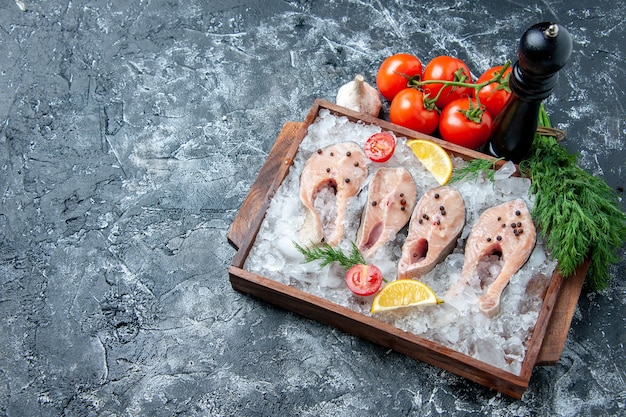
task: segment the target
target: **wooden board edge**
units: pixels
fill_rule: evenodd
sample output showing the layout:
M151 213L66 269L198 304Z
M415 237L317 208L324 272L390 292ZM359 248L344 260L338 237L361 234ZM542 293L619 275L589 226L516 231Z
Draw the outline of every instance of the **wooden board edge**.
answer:
M568 335L572 320L585 280L589 266L589 259L586 262L579 266L574 274L563 279L559 295L555 303L552 314L545 333L542 345L537 358L536 365L542 366L551 365L555 365L560 359Z
M530 378L523 378L413 334L401 330L394 326L364 315L268 278L263 277L232 265L229 269L230 282L234 290L254 296L271 304L314 320L368 341L445 370L516 399L520 399L528 386Z
M559 273L555 271L550 278L550 282L544 293L542 305L534 327L532 331L520 375L526 378L530 379L534 368L536 364L538 355L543 344L546 331L553 312L555 302L558 298L563 281L563 277Z
M303 126L303 122L293 122L289 121L284 124L263 165L238 211L227 233L227 238L229 242L234 248L238 250L243 247L249 238L250 230L253 224L260 223L265 213L264 206L269 203L273 191L273 187L277 187L276 180L276 172L280 167L280 165L291 165L291 160L288 156L290 147L296 139L298 132Z

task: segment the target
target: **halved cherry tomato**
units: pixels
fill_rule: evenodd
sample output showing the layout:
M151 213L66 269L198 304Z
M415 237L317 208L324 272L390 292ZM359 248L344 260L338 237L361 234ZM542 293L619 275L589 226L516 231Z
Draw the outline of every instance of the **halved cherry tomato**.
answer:
M414 88L406 88L398 93L391 103L389 115L391 122L410 129L426 134L432 134L437 128L439 121L439 114L436 109L430 110L425 107L424 100L424 94L420 91Z
M369 159L375 162L385 162L390 159L394 152L395 151L396 141L394 136L387 132L381 132L373 135L368 138L364 146L364 152Z
M511 66L504 73L499 83L491 83L480 89L478 95L480 102L484 105L494 119L499 113L500 113L511 95L511 91L509 87L509 79L511 71ZM490 80L496 74L502 70L503 66L501 65L490 68L486 71L476 80L476 85Z
M346 283L349 289L355 294L361 296L368 296L377 292L381 287L383 279L382 273L379 268L374 265L357 264L351 267L346 274Z
M460 98L447 105L442 111L440 120L439 129L442 138L447 141L472 149L476 149L483 145L488 139L491 133L492 123L492 118L489 112L477 108L477 104L475 98ZM469 119L465 114L469 112L471 115Z
M409 79L415 77L420 78L422 74L422 62L416 57L409 54L395 54L385 59L379 68L376 79L376 83L379 90L385 99L390 101L403 89L407 88Z
M461 60L457 58L448 56L437 56L430 61L424 69L422 81L433 80L454 81L468 83L472 83L472 77L469 67ZM437 107L442 109L449 103L458 98L465 97L472 97L474 91L472 88L453 86L449 86L444 88L436 103ZM443 88L443 84L439 83L433 83L423 85L424 92L429 94L430 99L436 97L439 92Z

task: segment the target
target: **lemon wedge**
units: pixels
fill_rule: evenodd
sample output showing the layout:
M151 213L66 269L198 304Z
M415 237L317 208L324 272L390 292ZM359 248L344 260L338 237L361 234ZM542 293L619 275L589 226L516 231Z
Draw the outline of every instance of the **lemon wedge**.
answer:
M407 141L407 146L409 146L417 157L431 174L436 178L440 185L445 185L450 179L453 169L453 165L450 156L442 147L435 143L427 140L417 139L414 139Z
M433 305L443 303L443 301L438 299L432 289L422 282L411 279L399 279L388 284L376 295L373 301L371 309L372 313L397 309L404 307L410 307L428 305Z

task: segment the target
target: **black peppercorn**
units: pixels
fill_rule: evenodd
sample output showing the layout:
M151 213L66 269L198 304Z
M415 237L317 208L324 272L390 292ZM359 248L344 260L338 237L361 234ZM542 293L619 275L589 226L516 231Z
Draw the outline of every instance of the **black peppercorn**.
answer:
M331 169L330 168L326 168L326 171L327 173L331 171Z
M521 214L521 213L518 209L515 213L516 216L520 216Z
M521 222L518 222L517 225L517 227L521 227L522 226Z
M346 151L346 156L349 156L347 157L351 156L351 152L349 150L347 153Z
M372 206L376 206L377 204L376 200L375 202L374 200L371 204Z
M439 199L440 196L437 192L434 196L435 199Z
M344 181L347 183L351 182L350 181L349 177L348 179L347 177Z
M359 166L359 162L358 161L354 163L354 166L357 167Z
M498 235L496 238L499 242L500 241L502 240L502 237Z
M485 240L488 242L491 242L492 239L489 237Z
M406 201L405 199L401 199L400 202L400 203L402 206L406 205Z
M323 152L323 150L322 149L318 149L317 152L318 154L322 154Z

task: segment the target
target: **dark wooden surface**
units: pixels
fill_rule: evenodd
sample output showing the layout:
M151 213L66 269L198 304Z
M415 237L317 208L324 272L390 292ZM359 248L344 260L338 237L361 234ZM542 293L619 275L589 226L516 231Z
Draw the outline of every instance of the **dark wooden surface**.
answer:
M625 162L624 128L626 93L623 2L545 1L319 1L110 1L0 2L0 376L0 416L130 416L211 415L392 416L467 415L530 416L579 415L612 416L623 414L626 395L624 248L618 249L621 262L609 271L614 280L604 293L582 292L560 358L553 366L536 367L529 386L519 401L439 369L232 290L227 271L235 255L226 234L286 121L302 121L316 97L333 101L338 87L360 73L371 83L378 65L389 54L412 51L426 61L441 53L465 59L476 77L490 66L515 57L518 39L527 27L542 20L556 20L571 32L575 50L546 106L554 124L568 133L563 145L580 155L580 166L603 178L623 197Z

